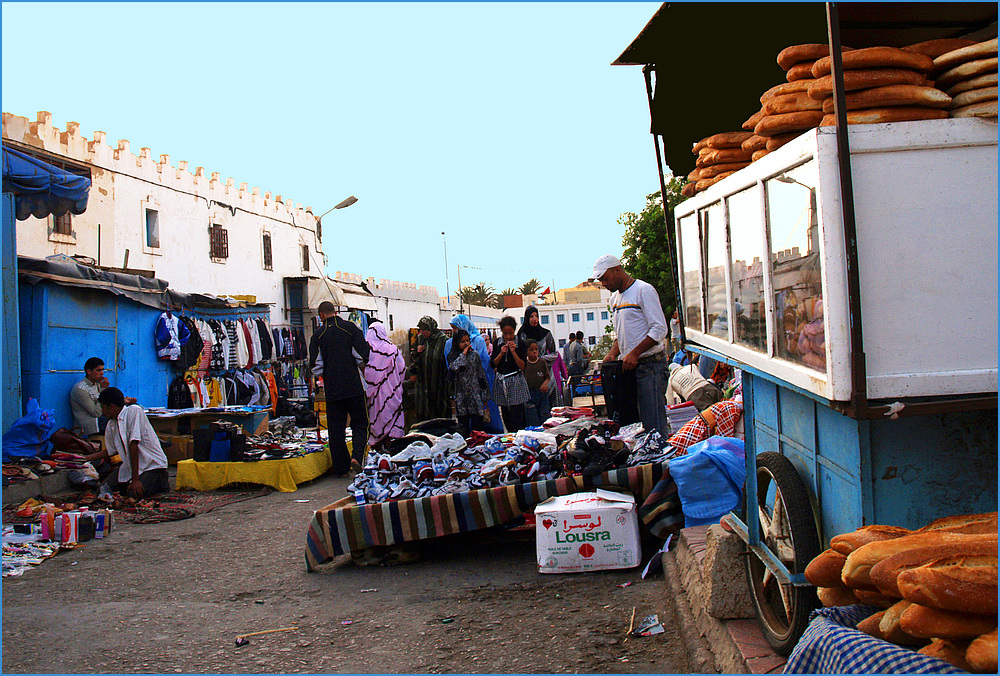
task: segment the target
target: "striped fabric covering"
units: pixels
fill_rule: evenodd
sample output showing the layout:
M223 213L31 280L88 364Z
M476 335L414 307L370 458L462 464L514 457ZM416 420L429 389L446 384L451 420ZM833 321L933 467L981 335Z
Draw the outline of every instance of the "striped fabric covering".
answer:
M659 537L681 530L683 519L676 487L669 474L668 466L665 462L615 470L592 477L579 476L415 499L363 505L354 504L353 499L343 500L316 511L308 529L305 556L308 570L345 553L378 545L390 545L483 529L509 523L551 497L599 488L627 487L637 500L639 516L653 534Z

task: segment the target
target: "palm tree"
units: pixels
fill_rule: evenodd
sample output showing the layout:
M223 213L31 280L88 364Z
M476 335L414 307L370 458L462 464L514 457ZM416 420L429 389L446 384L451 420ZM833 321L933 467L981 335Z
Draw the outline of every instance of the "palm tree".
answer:
M524 295L528 295L535 294L541 289L541 284L536 278L532 278L522 285L520 289L520 293Z
M492 287L482 282L469 286L461 288L460 297L463 302L467 304L489 307L495 307L497 299L497 295Z

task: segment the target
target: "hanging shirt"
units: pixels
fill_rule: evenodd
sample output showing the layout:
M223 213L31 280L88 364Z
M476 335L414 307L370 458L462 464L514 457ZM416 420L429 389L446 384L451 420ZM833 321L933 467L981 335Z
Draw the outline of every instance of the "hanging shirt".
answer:
M187 343L189 336L189 330L176 316L169 312L164 312L158 318L155 329L155 340L157 351L157 355L160 359L171 360L177 360L180 356L182 346Z

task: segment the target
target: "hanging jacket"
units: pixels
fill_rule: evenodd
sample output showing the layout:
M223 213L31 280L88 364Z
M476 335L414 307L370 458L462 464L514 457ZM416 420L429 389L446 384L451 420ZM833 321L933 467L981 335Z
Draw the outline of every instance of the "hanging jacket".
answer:
M179 359L181 352L181 347L189 341L190 333L186 325L181 322L177 316L169 312L163 312L157 320L154 335L158 358L174 361Z
M208 325L210 326L214 336L212 355L210 366L211 371L219 371L226 369L226 352L228 348L228 341L222 324L217 320L209 320Z
M184 409L193 407L193 403L190 391L183 375L178 375L170 384L168 390L167 408L172 409Z
M189 336L187 341L182 344L180 355L177 360L180 365L186 370L196 365L199 361L203 345L202 339L192 319L184 316L177 318L186 328Z
M247 368L251 367L256 361L256 352L255 354L253 343L248 324L245 320L241 319L239 322L239 329L242 340L243 339L247 355L246 359L241 365L242 367Z
M253 365L263 360L261 341L257 324L255 319L251 318L247 318L246 324L253 349Z
M256 319L261 346L262 358L266 361L270 361L273 357L273 347L270 330L266 322L261 318Z

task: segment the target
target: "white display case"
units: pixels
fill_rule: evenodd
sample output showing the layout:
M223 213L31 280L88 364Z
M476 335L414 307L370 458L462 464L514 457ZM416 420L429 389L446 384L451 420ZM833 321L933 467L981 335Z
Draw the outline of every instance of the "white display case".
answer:
M997 232L997 123L973 118L849 126L849 137L856 220L860 298L868 396L871 400L997 393ZM686 339L827 400L845 402L851 399L851 350L846 254L836 137L833 126L810 131L674 208L680 275L680 302L686 326Z

